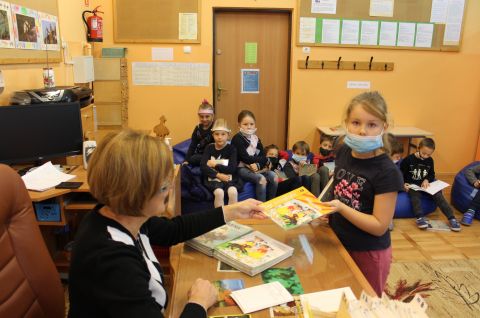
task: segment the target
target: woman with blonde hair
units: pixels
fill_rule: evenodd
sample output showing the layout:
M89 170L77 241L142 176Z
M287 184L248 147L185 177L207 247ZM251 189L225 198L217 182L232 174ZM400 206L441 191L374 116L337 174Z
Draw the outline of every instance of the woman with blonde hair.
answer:
M92 195L98 200L99 204L84 219L77 233L73 250L69 279L70 306L69 317L164 317L163 312L168 303L168 298L163 282L162 269L152 250L151 245L171 246L205 233L234 219L243 218L265 218L257 200L251 200L203 212L175 217L171 219L161 216L165 210L173 173L172 155L167 145L161 140L133 130L126 130L107 135L98 146L89 163L88 170L88 181ZM207 317L207 309L216 302L216 290L208 280L196 279L190 290L188 300L181 317Z

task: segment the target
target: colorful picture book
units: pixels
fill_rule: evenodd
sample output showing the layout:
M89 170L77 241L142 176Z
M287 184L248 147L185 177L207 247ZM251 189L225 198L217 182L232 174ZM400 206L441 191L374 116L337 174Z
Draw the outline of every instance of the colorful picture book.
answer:
M433 195L438 192L449 186L449 184L445 182L440 180L436 180L436 181L430 183L428 188L425 189L421 187L414 184L409 184L408 188L417 191L422 191L430 194Z
M317 172L317 165L313 164L304 164L299 167L299 176L310 176Z
M234 221L232 221L224 225L202 235L190 240L186 242L187 245L200 251L212 257L214 253L214 249L216 246L234 239L253 231L252 228L238 223Z
M235 306L236 304L234 300L230 296L233 291L238 290L245 288L243 279L225 279L223 280L218 280L213 282L213 284L216 288L218 292L216 307L220 307Z
M297 189L262 204L265 209L265 214L270 217L273 221L284 229L289 230L311 221L319 217L330 213L334 211L333 207L329 206L322 202L304 187L301 187Z
M236 315L223 315L209 316L209 318L251 318L251 315L247 314L238 314Z
M258 231L254 231L236 239L226 242L215 247L214 257L251 276L255 275L291 256L293 253L293 248L274 239Z

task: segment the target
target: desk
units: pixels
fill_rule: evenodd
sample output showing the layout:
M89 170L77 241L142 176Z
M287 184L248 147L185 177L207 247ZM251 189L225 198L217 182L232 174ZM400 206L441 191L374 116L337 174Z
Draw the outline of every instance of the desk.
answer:
M375 295L373 290L350 256L331 229L325 225L306 225L287 231L283 230L277 225L268 220L243 220L239 222L248 225L282 242L294 247L294 255L273 267L294 267L299 277L305 293L342 287L350 286L358 298L362 290ZM180 248L180 254L176 274L173 295L169 307L170 317L179 317L187 301L187 293L196 278L200 277L212 281L222 279L243 279L246 287L250 287L262 284L261 274L251 277L240 272L216 272L218 262L215 258L209 257L183 244ZM239 307L232 306L228 307L212 308L208 311L208 315L237 314L241 313ZM299 235L304 235L307 239L313 252L313 260L311 264L302 248ZM270 317L268 309L251 314L253 318Z
M421 138L434 135L431 132L423 130L419 128L411 126L398 126L392 128L388 130L388 132L399 138L408 138L408 150L411 147L415 148L418 146L412 143L412 138ZM331 127L323 126L318 126L317 128L321 134L324 134L336 137L340 136L345 134L345 129L341 126L329 126Z

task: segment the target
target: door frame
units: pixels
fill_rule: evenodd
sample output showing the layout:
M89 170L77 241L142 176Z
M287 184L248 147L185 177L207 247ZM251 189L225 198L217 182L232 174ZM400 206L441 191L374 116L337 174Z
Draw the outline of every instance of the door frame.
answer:
M285 8L287 9L251 8L241 8L219 7L213 7L213 12L212 17L213 21L212 36L213 34L212 41L212 91L213 107L216 107L216 66L216 25L216 15L219 13L231 12L238 13L236 12L261 13L285 13L289 15L288 38L288 53L287 59L288 63L287 68L287 81L286 108L286 119L285 126L287 130L285 136L286 140L284 140L285 145L288 149L288 144L290 132L289 126L290 108L291 69L292 41L293 9Z

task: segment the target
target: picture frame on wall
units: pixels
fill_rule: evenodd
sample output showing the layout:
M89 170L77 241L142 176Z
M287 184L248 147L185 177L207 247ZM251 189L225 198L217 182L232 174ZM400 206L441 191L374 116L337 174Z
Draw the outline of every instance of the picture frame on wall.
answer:
M13 26L10 3L4 1L0 1L0 48L15 48L15 44Z
M22 6L14 4L11 4L11 8L14 31L15 36L16 48L21 49L37 50L41 49L40 42L39 22L38 17L38 12L32 9Z

